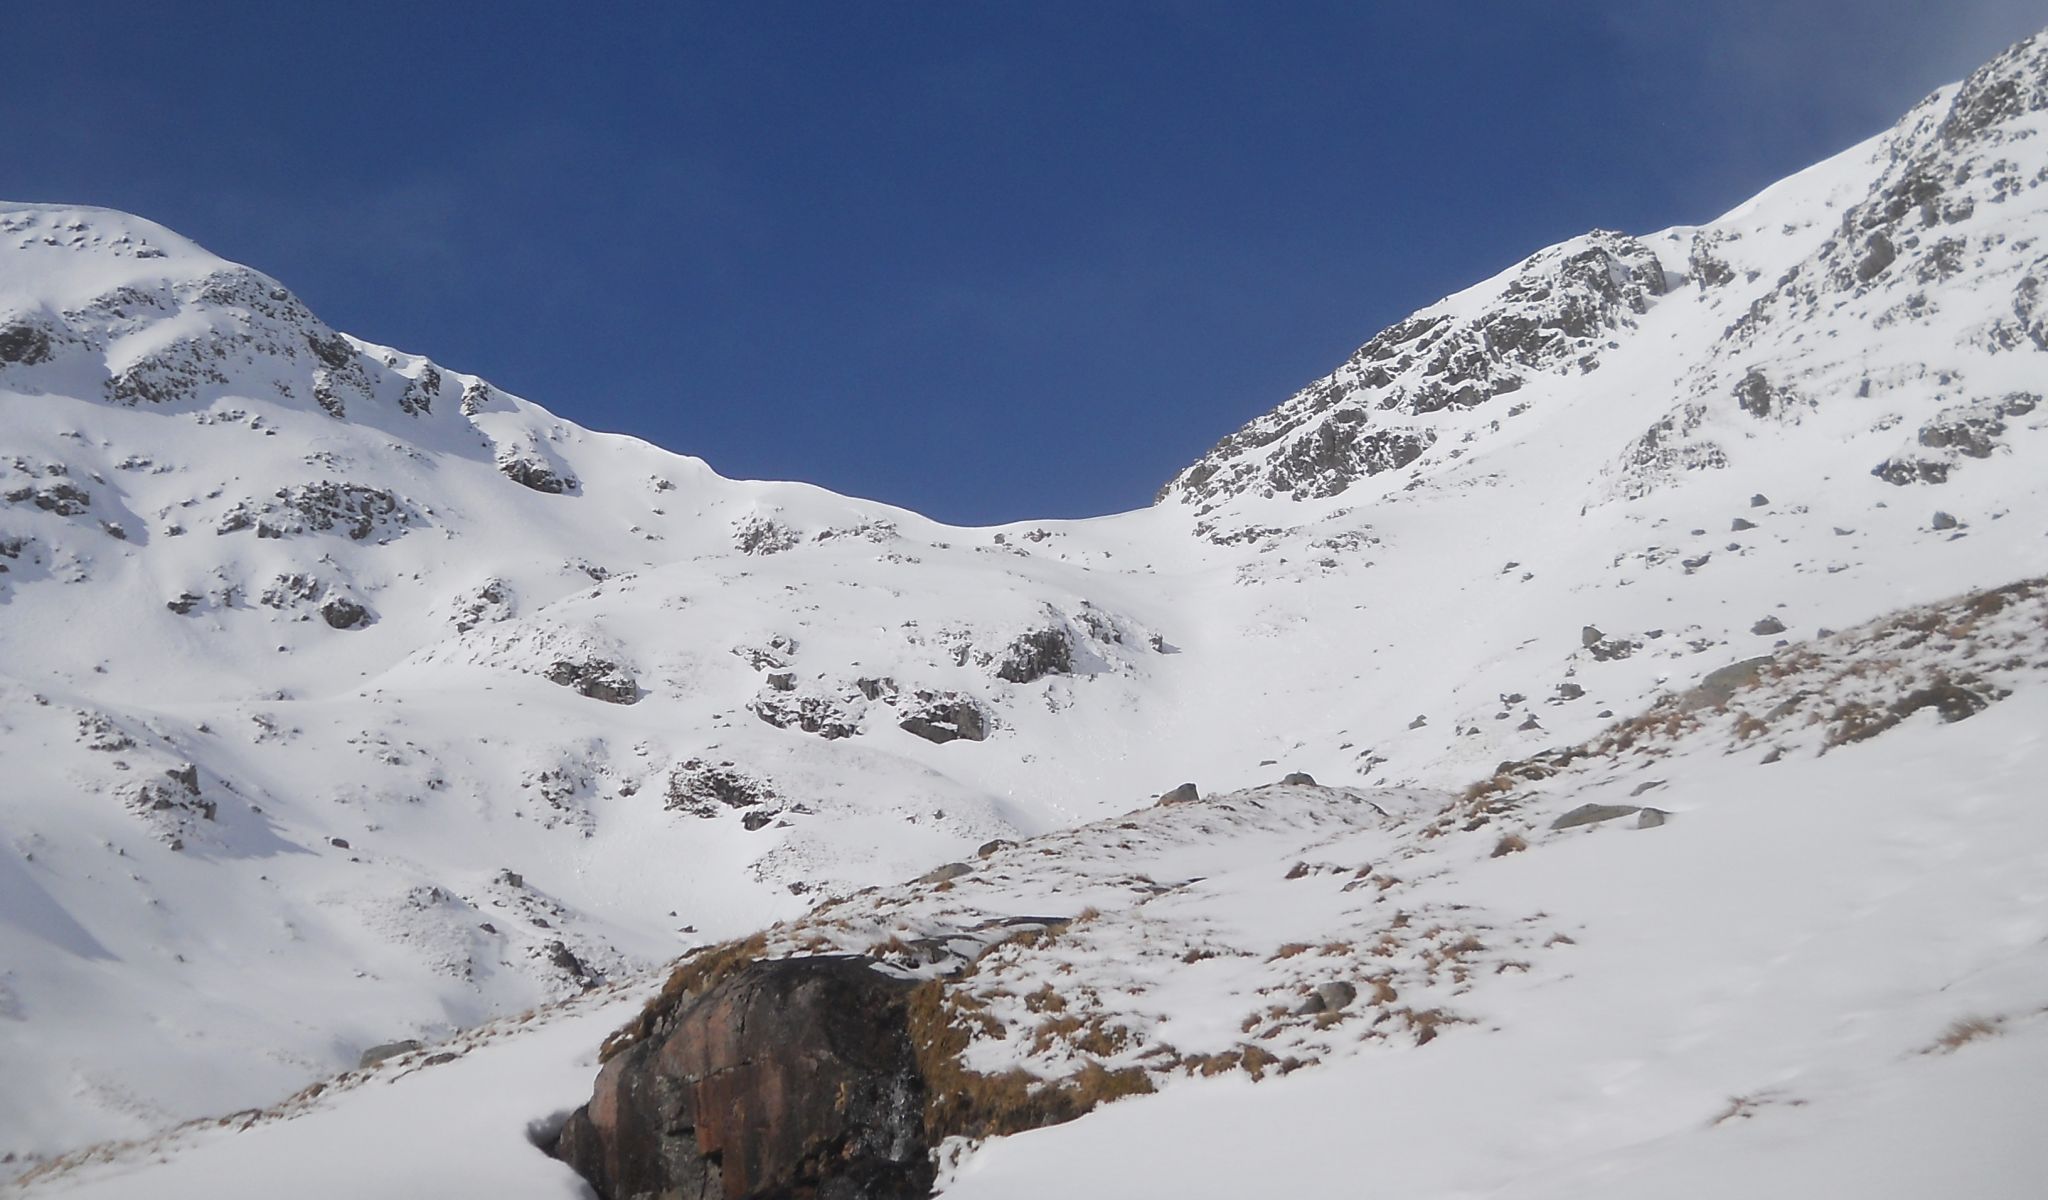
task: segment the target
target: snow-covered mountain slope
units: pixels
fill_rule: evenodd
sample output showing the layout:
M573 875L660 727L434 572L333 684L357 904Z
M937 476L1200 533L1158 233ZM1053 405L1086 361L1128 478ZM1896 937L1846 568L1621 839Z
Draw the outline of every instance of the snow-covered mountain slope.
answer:
M1060 822L1066 800L1002 783L1005 763L1061 749L1056 712L1077 689L1136 708L1157 632L1127 610L1145 591L1088 575L1087 551L1025 555L986 532L957 536L913 515L795 485L731 483L695 462L627 439L589 434L467 376L332 334L273 282L121 214L16 206L6 209L0 481L0 753L7 763L0 1006L10 1077L0 1102L1 1151L23 1152L271 1099L393 1037L441 1033L558 994L629 963L656 964L695 938L798 909L811 889L897 878L989 836ZM975 736L1005 749L1000 760L957 766Z
M1362 1179L1403 1195L1708 1196L1736 1180L1758 1195L2032 1194L2047 1160L2030 1137L2048 1045L2048 815L2036 801L2048 706L2048 581L1935 605L1782 651L1685 700L1691 721L1621 721L1574 760L1459 793L1331 788L1303 779L1157 805L1015 844L998 843L910 884L843 897L756 936L685 960L675 979L704 979L751 956L864 953L893 975L930 980L954 1076L929 1076L928 1111L974 1128L1087 1112L1068 1125L940 1148L944 1196L1240 1194L1278 1187L1354 1190ZM40 1173L33 1193L87 1197L460 1190L479 1178L504 1197L584 1196L577 1180L532 1147L587 1090L600 1053L646 1034L648 987L611 988L347 1075L273 1110L194 1124L155 1141L72 1159ZM1858 684L1841 702L1894 713L1889 724L1806 722L1785 699L1846 673ZM1983 646L1983 674L1951 676L1974 704L1917 703L1948 638Z
M1462 790L1558 747L1583 745L1724 667L1901 610L2048 572L2048 343L2036 295L2048 270L2048 38L2032 38L1893 127L1702 227L1575 238L1418 313L1175 478L1147 512L968 531L802 485L724 480L699 461L582 428L472 376L335 333L276 284L143 220L98 210L0 205L0 895L0 1153L27 1158L278 1099L388 1040L427 1040L654 966L690 945L801 915L816 898L910 877L992 840L1041 835L1083 888L1088 852L1057 839L1186 777L1224 793L1301 769L1331 787ZM2014 806L2039 764L2037 683L2016 667L2009 698L1953 728L1920 714L1868 744L1769 766L1696 740L1679 757L1715 789L1670 799L1680 850L1624 853L1606 832L1495 859L1500 812L1440 850L1400 804L1352 837L1401 840L1440 864L1430 885L1505 930L1539 912L1610 922L1599 964L1498 984L1536 994L1511 1033L1684 982L1632 953L1666 927L1679 950L1756 973L1774 960L1763 907L1716 942L1694 913L1740 839L1774 839L1793 785L1872 793L1853 866L1882 874L1953 747L1985 820L1900 849L1931 886L1958 882L1938 912L2026 947L2042 900L2017 881L2044 842ZM1761 988L1703 1014L1685 1004L1628 1026L1621 1055L1691 1071L1680 1051L1754 1036L1776 994ZM1185 1057L1234 1047L1184 1031L1257 990L1315 983L1249 973L1196 1003L1118 1010ZM1575 1021L1561 1035L1429 1056L1526 1062L1534 1089L1601 1031ZM1261 908L1265 863L1250 845L1187 917L1222 925ZM1842 897L1809 895L1789 850L1763 892L1810 930L1848 920ZM1638 1125L1619 1101L1571 1110L1586 1172ZM1291 936L1253 926L1214 934L1233 962L1263 937L1338 942L1351 895ZM1047 1186L997 1145L955 1187ZM1807 1027L1791 1025L1745 1064L1760 1076L1793 1071ZM1295 796L1261 838L1320 837L1317 803ZM1267 1087L1312 1107L1344 1077L1336 1064ZM1879 988L1852 938L1812 969ZM1558 803L1609 798L1606 775L1546 777ZM1985 996L2026 1046L2023 987ZM1375 1050L1356 1070L1430 1072L1424 1059ZM1909 1041L1937 1006L1923 997L1882 1036ZM1823 855L1841 830L1822 821L1784 844ZM1663 871L1687 880L1654 903L1627 898ZM1045 1139L1143 1119L1113 1108ZM536 1120L581 1100L549 1091ZM1777 1087L1716 1076L1705 1090Z

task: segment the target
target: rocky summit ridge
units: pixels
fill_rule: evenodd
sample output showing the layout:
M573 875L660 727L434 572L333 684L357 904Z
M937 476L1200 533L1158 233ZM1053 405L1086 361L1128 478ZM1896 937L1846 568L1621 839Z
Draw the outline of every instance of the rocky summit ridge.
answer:
M2020 798L2041 767L2041 578L2047 575L2048 36L2031 37L1853 147L1701 226L1575 237L1414 314L1180 472L1146 511L969 530L798 483L725 480L702 461L588 429L474 376L331 329L278 282L142 219L94 208L0 204L0 1156L55 1193L379 1189L355 1158L313 1184L264 1174L380 1130L403 1181L491 1178L497 1194L577 1195L550 1143L614 1195L686 1186L732 1196L844 1185L990 1197L1109 1185L1131 1163L1176 1179L1160 1126L1328 1135L1262 1183L1195 1145L1195 1184L1330 1188L1357 1146L1399 1185L1536 1196L1813 1164L1725 1132L1810 1117L1798 1145L1911 1173L1846 1131L1930 1120L1916 1095L2001 1126L1974 1094L2018 1110L2044 993L2037 819ZM789 1069L733 1030L772 1010L851 1056ZM904 1040L840 1038L828 1017L842 993L873 1007ZM850 1133L792 1079L841 1078L864 1117ZM1469 1105L1475 1141L1454 1155L1414 1120ZM595 1097L596 1043L621 1026ZM1994 1037L2016 1063L1957 1050ZM467 1122L407 1096L496 1114ZM1357 1109L1370 1136L1324 1126ZM1980 1132L1942 1127L1959 1156Z

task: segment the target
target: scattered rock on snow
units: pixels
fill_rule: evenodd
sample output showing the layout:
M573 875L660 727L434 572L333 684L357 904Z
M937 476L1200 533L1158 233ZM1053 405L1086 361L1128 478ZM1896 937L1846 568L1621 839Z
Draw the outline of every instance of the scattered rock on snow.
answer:
M990 723L986 715L974 701L954 693L938 694L920 691L899 722L900 729L937 744L960 740L979 742L986 739Z
M338 630L348 630L359 629L371 623L371 614L366 607L346 597L336 597L328 600L319 609L322 618L329 626Z
M419 1040L406 1039L375 1045L363 1051L358 1062L358 1069L364 1069L391 1058L420 1050L423 1046Z
M1017 684L1029 683L1053 674L1066 674L1072 671L1072 644L1070 636L1064 628L1049 627L1030 631L1018 636L997 656L995 673L998 678Z
M563 659L554 661L543 674L549 681L572 689L584 696L614 704L632 704L641 697L634 677L618 664L606 659L592 658L580 661Z
M1688 711L1698 708L1725 705L1737 692L1756 683L1764 667L1774 661L1770 655L1764 655L1748 659L1716 669L1703 677L1697 685L1682 697L1681 708Z
M1549 827L1554 830L1567 829L1602 822L1641 812L1640 806L1588 803L1577 807L1555 819Z

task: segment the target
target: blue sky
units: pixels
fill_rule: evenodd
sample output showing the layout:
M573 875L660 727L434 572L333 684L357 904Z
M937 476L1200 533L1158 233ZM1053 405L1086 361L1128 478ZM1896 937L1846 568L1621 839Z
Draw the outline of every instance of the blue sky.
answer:
M336 326L479 373L572 419L704 457L728 476L798 478L964 522L1098 514L1147 504L1157 485L1223 435L1330 368L1382 326L1551 242L1595 226L1639 232L1715 216L1774 179L1877 131L1923 95L2048 20L2039 0L1450 3L1071 3L219 4L14 5L0 43L0 196L135 210L279 277Z

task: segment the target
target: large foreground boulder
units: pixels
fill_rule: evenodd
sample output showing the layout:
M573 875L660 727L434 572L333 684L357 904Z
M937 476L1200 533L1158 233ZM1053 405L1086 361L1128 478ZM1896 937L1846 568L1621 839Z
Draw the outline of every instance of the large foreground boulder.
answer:
M683 999L642 1036L609 1058L597 1078L592 1100L565 1123L552 1152L583 1174L606 1200L745 1200L798 1196L823 1200L911 1200L929 1195L933 1180L924 1127L924 1090L908 1030L908 999L914 985L879 973L865 957L820 956L750 963Z

